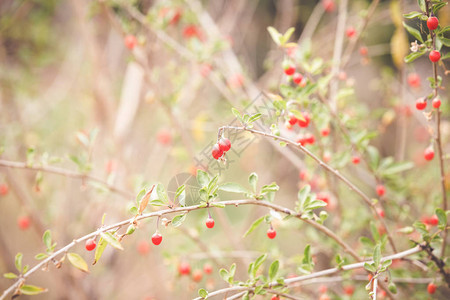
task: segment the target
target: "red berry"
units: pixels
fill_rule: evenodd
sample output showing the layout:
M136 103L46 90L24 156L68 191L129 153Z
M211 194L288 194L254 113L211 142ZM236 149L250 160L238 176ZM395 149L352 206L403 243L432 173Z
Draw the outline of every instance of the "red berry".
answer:
M327 286L325 285L320 285L319 288L319 293L322 294L326 293L327 291Z
M384 195L386 191L386 190L384 186L385 185L379 184L376 187L376 192L380 197Z
M288 123L291 125L295 125L298 121L298 120L295 116L294 114L289 114L289 118Z
M434 50L430 52L429 57L430 61L434 62L438 62L440 60L441 56L440 52L435 50Z
M332 0L324 0L322 3L324 10L329 13L334 11L335 9L335 2Z
M313 134L307 133L305 136L305 142L311 144L311 145L314 144L315 140L315 138Z
M157 135L157 141L163 145L167 145L171 143L172 139L172 137L170 131L168 130L162 129L164 130L159 131Z
M180 275L189 275L191 270L190 265L189 263L185 262L181 262L178 267L178 271Z
M428 219L429 225L433 226L437 226L439 222L439 220L437 216L435 215L432 216Z
M416 108L419 110L424 110L426 108L427 104L427 103L424 98L421 98L417 100L416 103Z
M198 269L193 271L192 277L195 282L199 282L201 281L203 276L202 271Z
M280 299L277 295L273 295L271 298L271 300L279 300Z
M135 36L133 35L127 35L125 38L124 42L126 47L131 50L134 49L137 44L137 40Z
M428 284L427 288L427 292L430 294L434 294L436 292L437 286L433 283L432 282Z
M215 224L215 223L214 219L210 218L207 218L206 222L205 223L207 228L213 228Z
M269 228L271 229L268 229L267 234L268 238L273 239L276 237L276 232L273 228Z
M421 83L421 79L419 75L416 73L412 73L408 75L407 81L410 86L414 88L420 87Z
M212 266L209 264L205 264L203 268L204 272L207 274L211 274L213 270Z
M162 235L157 232L155 232L152 236L152 242L154 245L158 245L161 244L162 240Z
M325 129L324 127L321 131L321 135L324 137L328 136L330 132L330 130L327 126Z
M319 193L316 197L317 199L322 201L326 203L328 205L330 202L330 200L327 194L323 193Z
M194 25L187 25L183 30L183 37L186 39L194 38L195 37L201 40L202 38L202 34L198 27Z
M150 246L147 240L142 240L138 243L137 248L137 250L139 254L144 255L148 254L150 250Z
M8 194L9 190L9 188L7 184L0 184L0 195L4 196Z
M294 74L296 69L295 67L296 66L289 63L290 62L285 62L283 65L284 73L289 76L293 75Z
M385 216L385 214L384 210L380 209L377 210L379 216L382 218L386 217Z
M319 299L320 300L330 300L330 297L326 294L322 294Z
M302 180L307 180L308 178L308 174L306 170L301 170L299 173L299 179Z
M297 142L299 144L302 146L305 146L307 143L307 141L305 137L302 137L298 139Z
M295 73L292 77L294 83L297 83L295 84L300 85L303 79L303 76L299 73Z
M437 28L439 24L439 20L434 16L427 18L427 28L428 26L429 30L433 30L437 29Z
M96 242L94 238L92 238L87 240L86 239L85 247L87 251L91 251L95 249L96 245Z
M425 160L430 161L434 158L434 153L435 155L433 148L431 147L429 147L424 150L424 156Z
M360 163L360 157L356 155L352 157L352 163L355 164L355 165Z
M350 38L354 37L356 34L356 29L355 31L354 27L349 27L348 29L347 27L346 34L348 38Z
M218 143L219 147L219 149L223 152L227 152L231 147L231 143L229 139L227 138L222 137Z
M31 223L30 218L27 216L21 216L23 217L19 217L17 221L18 226L21 230L25 230L28 229Z
M368 54L368 48L366 46L362 46L361 48L360 46L359 52L361 56L367 56Z
M298 119L298 124L299 126L304 128L308 127L310 121L310 117L308 113L306 112L304 112L302 113L304 120L302 120Z
M434 108L439 108L441 104L441 100L439 98L435 98L434 100L433 98L432 105Z
M344 288L344 292L345 294L350 296L353 295L354 291L354 287L352 286L347 286L345 287Z
M217 144L215 144L212 149L212 154L213 158L217 160L218 159L223 156L223 151L221 150L219 145Z

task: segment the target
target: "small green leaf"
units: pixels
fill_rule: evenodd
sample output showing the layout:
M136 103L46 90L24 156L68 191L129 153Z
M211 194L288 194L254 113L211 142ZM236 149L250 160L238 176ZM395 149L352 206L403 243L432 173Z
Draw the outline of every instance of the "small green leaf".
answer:
M124 250L120 242L109 232L101 232L100 235L105 241L113 247L119 250Z
M365 264L364 262L364 268L368 271L374 273L375 273L377 269L374 265L375 264L370 264L366 262Z
M380 240L380 235L378 230L373 221L371 221L370 224L370 228L372 235L374 241L377 242Z
M42 237L45 247L46 245L47 249L50 249L51 247L52 241L51 232L50 230L46 230L43 235L43 239Z
M392 260L390 259L388 260L386 260L382 262L382 268L387 268L392 264Z
M136 203L139 203L141 201L142 197L144 197L146 193L146 188L142 188L136 197Z
M394 294L395 294L397 293L397 289L395 283L394 283L391 281L388 285L388 287L389 291L393 293Z
M405 63L410 63L417 59L418 58L425 54L425 52L423 51L419 51L417 52L413 52L408 55L404 58Z
M67 256L71 264L75 267L79 269L84 272L89 273L89 271L87 263L85 261L79 254L75 253L68 253Z
M398 232L406 234L411 234L414 230L414 228L410 226L406 226L406 227L401 228L397 230Z
M254 221L250 227L245 233L243 236L244 237L248 236L251 232L252 232L264 221L265 217L264 215L263 217L261 217Z
M279 186L274 182L268 185L264 185L261 189L261 192L259 192L263 195L266 194L270 192L275 192L279 190Z
M374 249L373 256L373 260L374 262L376 267L378 267L380 265L381 253L380 244L377 244Z
M211 202L210 205L218 208L225 208L225 204L223 204L219 202Z
M282 37L282 43L283 45L288 42L292 35L295 31L295 28L294 27L290 27L284 34Z
M165 189L163 185L162 184L158 184L157 187L157 193L158 199L162 201L164 203L168 203L168 197Z
M131 208L130 206L129 212L134 215L136 215L138 212L138 210L136 206L132 206Z
M439 227L443 229L445 229L445 227L447 223L447 218L446 214L443 209L439 208L438 207L435 211L436 214L438 218L439 222Z
M35 258L35 259L40 260L44 259L48 257L48 255L44 253L40 253L36 255Z
M10 273L5 273L3 276L8 279L14 279L18 277L19 276L13 273L9 272Z
M248 180L250 185L251 186L254 193L256 193L256 189L258 180L258 175L255 173L251 173Z
M22 262L23 254L19 252L15 257L15 266L16 268L19 272L20 274L22 271Z
M403 21L403 25L408 32L418 40L423 43L425 43L424 42L421 35L420 31L408 25L404 22Z
M405 18L409 19L413 19L419 17L423 15L423 13L414 11L403 15Z
M130 224L127 229L126 234L129 235L133 234L135 232L136 228L137 227L133 224Z
M20 287L20 292L25 295L37 295L44 292L47 292L47 290L48 289L39 287L32 285L24 285Z
M253 276L255 277L258 270L262 264L263 264L267 257L267 254L263 254L255 260L253 268Z
M185 186L184 184L180 186L179 186L176 191L176 193L174 199L175 200L182 194L185 192Z
M226 269L222 268L221 270L220 268L219 274L224 281L228 282L229 277L229 273L228 272Z
M173 218L171 222L173 227L177 227L181 225L184 221L186 218L186 214L181 214L183 215L178 215Z
M197 170L197 174L196 179L197 177L197 182L203 187L207 186L210 180L209 175L205 172L201 170Z
M282 44L281 43L281 38L282 36L274 27L270 26L267 29L274 42L278 45Z
M269 280L272 281L274 280L277 274L279 267L279 262L280 261L276 260L270 265L269 272Z
M228 192L237 193L249 193L249 191L247 189L236 183L226 183L219 186L219 190Z
M204 299L207 299L208 293L205 289L202 288L198 290L198 295Z
M262 114L261 113L257 113L253 115L249 118L249 119L247 123L250 124L256 121L261 118Z
M91 264L95 265L98 262L102 255L108 243L102 238L101 237L96 248L94 259L94 262Z

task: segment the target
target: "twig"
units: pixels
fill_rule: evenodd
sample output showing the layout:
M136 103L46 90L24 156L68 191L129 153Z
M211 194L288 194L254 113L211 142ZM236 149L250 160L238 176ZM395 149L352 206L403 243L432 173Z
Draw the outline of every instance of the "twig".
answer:
M95 176L87 174L72 171L61 168L49 166L43 166L29 165L23 162L9 161L0 159L0 167L13 168L30 170L35 171L39 171L61 175L66 177L75 178L83 180L87 180L99 183L105 186L109 190L118 194L126 198L131 198L135 196L133 193L118 188Z
M450 275L449 273L445 271L445 262L441 259L436 256L432 253L434 249L428 244L426 245L420 245L421 249L425 251L426 251L430 258L435 264L438 268L440 273L443 275L444 279L447 284L447 285L450 289Z

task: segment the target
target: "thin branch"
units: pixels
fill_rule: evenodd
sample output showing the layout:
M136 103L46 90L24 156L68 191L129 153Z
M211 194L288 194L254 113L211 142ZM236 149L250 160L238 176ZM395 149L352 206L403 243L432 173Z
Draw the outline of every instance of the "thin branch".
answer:
M0 159L0 167L23 169L35 171L39 171L61 175L66 177L75 178L83 180L88 180L94 182L100 183L109 190L118 194L126 198L131 198L135 196L133 193L118 188L95 176L87 174L72 171L61 168L49 166L43 166L29 165L23 162L9 161Z

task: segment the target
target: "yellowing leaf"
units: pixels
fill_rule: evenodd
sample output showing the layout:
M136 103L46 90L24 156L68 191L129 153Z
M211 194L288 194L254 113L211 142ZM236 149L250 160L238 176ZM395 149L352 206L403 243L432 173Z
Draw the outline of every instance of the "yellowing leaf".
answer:
M87 263L85 261L79 254L75 253L68 253L67 256L71 264L75 267L79 269L84 272L89 273L89 271Z
M399 3L398 1L391 1L390 4L390 12L392 20L394 24L397 28L400 28L402 25L403 18Z
M153 190L155 186L154 184L151 188L145 195L142 199L140 203L139 210L139 214L143 214L142 213L148 205L149 199Z
M48 291L46 290L48 289L39 287L32 285L24 285L20 288L20 292L23 294L28 295L35 295Z
M109 244L115 248L119 250L123 250L123 248L120 242L109 232L104 232L100 233L101 237Z
M94 262L91 264L95 265L98 262L104 251L108 243L102 238L101 237L96 248L94 259Z
M395 30L390 43L391 48L391 52L392 58L394 63L397 68L401 68L403 66L404 62L404 57L408 54L409 50L408 43L408 39L404 29L400 27Z

